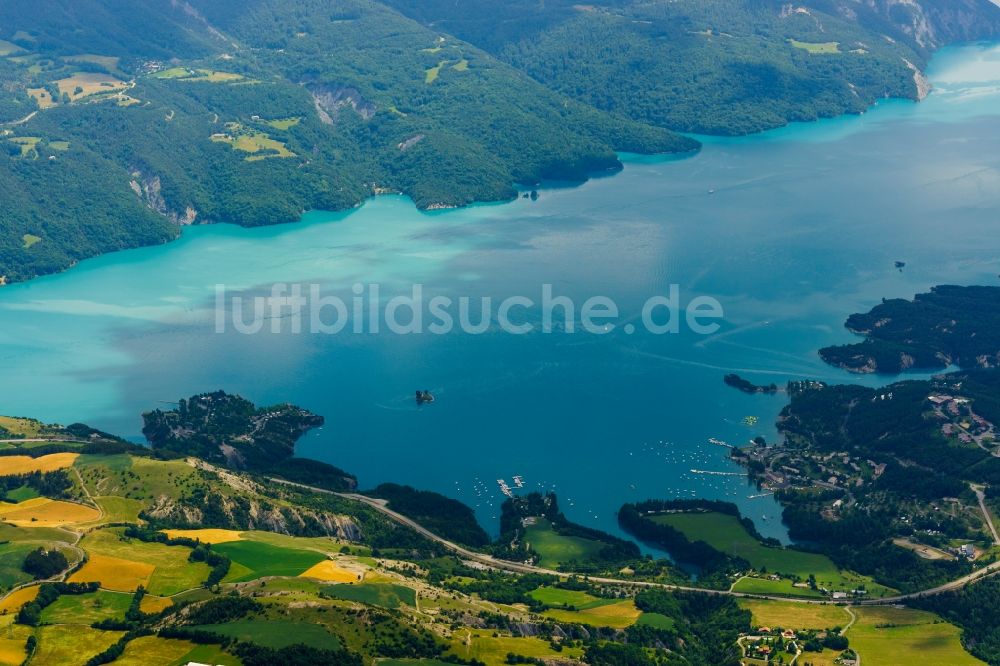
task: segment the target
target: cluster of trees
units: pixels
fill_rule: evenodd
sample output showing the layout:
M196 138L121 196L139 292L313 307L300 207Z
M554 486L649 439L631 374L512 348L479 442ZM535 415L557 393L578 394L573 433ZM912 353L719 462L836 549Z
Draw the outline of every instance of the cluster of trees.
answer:
M47 550L41 547L27 554L22 565L23 570L37 580L50 578L66 570L69 566L68 560L60 550Z
M477 521L474 511L463 503L435 492L418 490L408 486L385 482L366 494L388 500L388 507L414 520L436 534L453 541L470 547L482 547L490 544L490 538Z

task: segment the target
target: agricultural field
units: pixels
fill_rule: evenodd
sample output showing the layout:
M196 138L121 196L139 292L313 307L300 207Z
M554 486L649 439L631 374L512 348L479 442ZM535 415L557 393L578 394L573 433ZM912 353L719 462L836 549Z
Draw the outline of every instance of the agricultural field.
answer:
M193 539L208 544L219 544L242 540L241 533L234 530L205 528L207 529L168 529L163 531L170 539L179 538L184 538Z
M269 158L289 158L297 156L288 149L285 143L274 139L265 133L245 129L237 123L228 123L228 133L213 134L210 139L214 142L228 144L235 150L247 153L246 161L257 161Z
M31 581L32 576L24 572L22 568L25 558L30 552L38 548L38 544L24 542L26 543L11 543L0 545L0 591L9 589L16 585Z
M942 621L934 614L905 608L889 607L859 607L853 609L859 620L846 632L852 648L858 652L864 666L896 666L900 664L939 664L951 666L976 666L984 663L966 652L960 642L960 628Z
M282 131L286 131L300 123L302 117L290 117L292 118L270 120L265 124L275 129Z
M0 615L6 615L14 612L18 610L25 604L33 600L37 597L39 590L39 586L31 586L22 588L11 593L0 601Z
M804 50L813 55L828 55L841 53L839 42L810 43L792 39L788 41L793 47Z
M32 663L41 665L54 664L82 664L90 657L102 652L120 639L124 632L103 631L77 625L55 625L40 627L36 633L38 644Z
M26 642L32 631L30 627L13 624L13 616L0 617L0 666L22 666L26 656Z
M40 137L35 137L30 136L26 137L12 137L7 140L12 143L19 146L21 159L38 158L37 146L41 139ZM26 238L21 238L26 250L29 246Z
M20 455L3 457L1 461L4 475L20 475L35 472L49 472L67 468L72 466L75 460L79 457L78 453L67 452L51 454L35 458Z
M145 576L148 580L147 590L153 595L167 596L199 586L208 576L209 568L205 563L188 563L189 548L122 538L120 529L102 529L88 533L79 544L92 558L71 580L81 582L100 581L105 588L131 591Z
M643 612L639 617L635 624L642 626L649 626L655 629L672 629L675 624L675 620L668 616L657 613Z
M148 587L152 575L156 568L154 565L95 553L91 553L87 562L82 569L76 572L69 578L69 582L100 582L105 589L127 592L133 591L140 586Z
M159 638L154 636L146 636L130 641L122 656L112 663L116 666L148 666L152 664L168 666L180 666L191 662L224 666L239 666L239 661L221 650L218 646L208 645L197 645L189 641Z
M538 518L536 523L526 527L524 540L541 556L537 565L546 568L556 568L561 564L576 560L581 561L591 559L601 550L602 546L600 542L583 538L559 535L552 528L548 520Z
M846 626L850 621L850 616L844 608L840 606L764 600L743 599L738 602L741 607L751 611L752 615L752 625L756 627L765 626L773 628L788 628L796 630L814 629L818 630Z
M345 583L353 583L362 581L365 573L344 567L332 560L326 560L317 564L298 575L303 578L312 578L326 582Z
M688 512L656 515L654 521L671 526L685 534L692 541L700 540L723 552L745 559L758 571L797 577L804 581L810 574L814 575L818 586L833 590L851 590L864 585L870 596L879 596L889 591L886 587L878 585L868 578L842 571L826 556L785 548L767 546L750 534L735 516L716 512ZM737 590L751 592L775 592L779 586L784 592L802 596L816 596L810 589L792 588L790 583L778 586L771 581L754 579L746 579L737 584Z
M100 496L92 498L104 512L103 523L140 523L139 513L144 507L141 501L115 496Z
M251 641L268 647L279 648L298 643L302 643L319 648L333 649L340 645L339 640L322 626L317 624L268 618L264 620L247 619L212 625L198 625L197 629L232 637L242 641Z
M92 72L81 72L55 82L61 95L67 95L72 103L93 95L123 90L128 87L125 82L107 74Z
M153 74L154 78L184 81L218 83L230 83L238 81L242 81L246 78L236 73L219 71L207 69L195 69L184 67L173 67Z
M242 540L222 543L215 546L214 550L225 555L231 559L232 563L229 573L224 582L243 582L266 576L297 576L327 558L323 554L312 550L301 550L276 546L264 542Z
M63 57L63 60L72 63L86 62L96 64L109 70L114 70L118 68L120 58L112 56L108 56L93 54L83 54Z
M819 599L825 597L822 593L807 587L796 587L790 579L773 580L769 578L743 577L732 586L733 591L746 593L757 594L782 595L787 596Z
M324 587L322 591L324 596L343 600L354 601L389 609L396 609L405 604L415 608L417 604L417 594L414 589L406 586L390 583L364 583L357 585L337 585Z
M563 622L585 624L598 627L609 627L622 629L636 623L641 614L631 600L618 601L612 600L599 600L603 602L578 611L555 609L545 611L543 615L559 622Z
M494 637L492 630L466 630L455 632L452 638L452 645L449 652L464 659L476 659L485 663L489 666L500 666L506 663L506 655L510 653L542 659L555 658L579 659L582 655L582 648L567 648L560 652L554 651L548 641L537 638Z
M88 506L64 501L39 497L12 505L0 504L0 519L17 526L56 527L92 522L100 519L100 512Z
M89 626L94 623L106 619L123 619L132 599L132 594L100 590L92 594L60 596L55 602L43 610L42 619L44 624L77 625Z
M57 102L53 100L48 91L44 88L28 88L27 93L33 98L40 109L44 110L56 106Z

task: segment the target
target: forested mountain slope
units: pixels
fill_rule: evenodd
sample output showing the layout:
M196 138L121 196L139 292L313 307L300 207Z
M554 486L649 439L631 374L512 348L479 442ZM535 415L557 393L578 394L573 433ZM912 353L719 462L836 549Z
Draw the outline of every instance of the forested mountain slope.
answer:
M512 198L517 188L548 179L582 180L592 173L620 168L616 150L647 153L695 150L699 144L673 130L729 134L755 131L788 122L863 110L882 96L918 97L920 72L933 49L948 42L1000 34L1000 9L985 0L947 0L913 2L812 0L796 6L771 0L650 2L613 0L599 4L430 0L247 0L56 0L46 3L13 0L0 6L0 192L0 284L57 271L102 252L170 241L184 224L226 222L249 226L296 221L308 209L345 209L378 192L403 192L425 209Z

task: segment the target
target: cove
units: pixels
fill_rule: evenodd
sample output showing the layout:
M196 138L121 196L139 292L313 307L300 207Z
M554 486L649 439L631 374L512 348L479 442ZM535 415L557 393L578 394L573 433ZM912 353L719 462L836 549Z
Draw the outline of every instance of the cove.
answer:
M702 153L683 160L627 157L624 172L575 187L543 190L539 199L426 214L401 197L379 196L353 212L307 214L298 225L251 229L217 226L188 228L176 243L98 257L62 274L0 289L0 357L4 379L0 412L62 422L78 421L140 439L141 412L194 393L222 388L261 403L291 401L327 417L327 426L304 437L298 451L355 472L364 488L389 480L447 493L474 506L484 525L495 533L501 500L495 479L522 475L528 489L555 489L569 518L616 533L615 511L623 501L696 496L735 501L765 535L787 540L774 498L762 497L739 476L695 473L691 470L740 473L710 437L739 445L757 434L772 439L783 396L745 395L722 384L722 375L734 371L758 384L802 378L879 384L889 377L853 377L821 363L816 349L853 339L842 327L845 317L886 297L908 297L938 283L995 284L1000 273L1000 48L971 44L939 53L930 72L936 91L922 104L887 100L865 115L801 124L741 139L707 139ZM725 307L720 330L712 335L635 333L510 335L493 329L482 335L319 335L215 333L213 310L216 284L247 294L262 293L276 282L314 284L346 294L354 283L378 283L387 297L421 283L428 294L496 298L537 293L543 283L578 302L603 294L619 304L621 323L633 321L647 299L679 285L686 297L711 296ZM436 403L417 409L412 397L416 388L434 392Z

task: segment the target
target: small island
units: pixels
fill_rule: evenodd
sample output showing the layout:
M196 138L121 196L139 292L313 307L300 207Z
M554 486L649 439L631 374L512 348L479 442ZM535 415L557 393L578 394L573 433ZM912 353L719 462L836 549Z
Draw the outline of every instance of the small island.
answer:
M756 385L736 374L731 373L724 376L724 381L727 385L737 389L745 393L754 394L760 393L767 394L774 394L778 392L779 388L774 382L768 385Z

